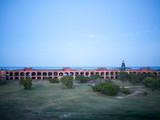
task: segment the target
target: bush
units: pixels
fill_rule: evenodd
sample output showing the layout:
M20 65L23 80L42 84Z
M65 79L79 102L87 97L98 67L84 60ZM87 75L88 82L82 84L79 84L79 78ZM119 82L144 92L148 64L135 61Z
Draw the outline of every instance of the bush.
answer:
M59 83L59 82L58 78L52 78L48 80L51 82L49 83Z
M24 77L23 77L19 80L19 84L23 86L24 86L24 89L26 89L24 90L31 89L32 83L32 79L29 77L28 76L25 80Z
M91 87L94 91L96 91L104 93L110 96L114 96L118 94L119 88L119 86L110 81L105 81L107 82L101 82L97 84L96 85Z
M127 88L123 88L125 87L121 88L121 92L125 94L131 94L131 91Z
M85 83L89 81L91 79L84 77L86 76L81 75L77 75L76 78L76 80L80 81L81 83Z
M160 80L159 82L158 78L148 77L146 79L145 77L144 84L145 86L151 88L152 90L160 88Z
M97 74L94 74L90 76L90 80L102 79L101 78L101 76Z
M145 90L144 95L147 96L148 94L147 90L146 92Z
M64 76L63 76L60 81L61 81L62 84L66 86L66 88L72 88L73 84L73 77L68 75Z

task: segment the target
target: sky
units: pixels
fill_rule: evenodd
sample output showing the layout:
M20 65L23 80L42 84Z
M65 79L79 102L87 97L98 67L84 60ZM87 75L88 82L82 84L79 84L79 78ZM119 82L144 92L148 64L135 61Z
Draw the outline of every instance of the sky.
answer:
M81 66L97 66L101 67L106 66L120 66L123 59L127 66L160 66L160 0L0 0L0 66L23 66L27 67L36 66L60 66L64 67Z

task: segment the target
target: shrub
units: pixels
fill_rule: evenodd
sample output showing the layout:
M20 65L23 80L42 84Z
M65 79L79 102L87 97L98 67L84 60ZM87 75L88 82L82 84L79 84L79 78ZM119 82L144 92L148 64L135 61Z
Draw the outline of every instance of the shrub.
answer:
M159 82L158 78L148 77L146 79L145 77L144 84L145 86L151 88L152 90L160 88L160 80Z
M131 94L131 91L127 88L122 87L121 90L122 93L127 94Z
M60 81L62 84L66 86L66 88L72 88L73 84L73 77L68 75L64 76L63 76Z
M23 77L19 80L19 84L23 86L24 86L24 89L26 89L24 90L31 89L32 83L32 79L29 77L28 76L25 80L24 77Z
M147 96L148 94L147 90L146 92L145 90L144 95Z
M59 82L58 78L52 78L48 80L52 83L59 83Z
M86 76L81 75L77 75L76 78L76 80L80 81L81 83L85 83L89 81L91 79L84 77Z
M91 81L92 80L101 79L101 76L97 74L94 74L90 76Z
M97 84L96 85L91 87L94 91L98 91L106 94L110 96L114 96L118 94L119 88L119 86L110 81L105 81L107 82L101 82Z

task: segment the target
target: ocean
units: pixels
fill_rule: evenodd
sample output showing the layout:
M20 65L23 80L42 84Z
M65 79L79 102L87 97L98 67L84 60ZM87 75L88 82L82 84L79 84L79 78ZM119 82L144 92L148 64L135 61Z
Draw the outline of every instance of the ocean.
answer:
M61 66L54 66L50 67L46 66L42 66L36 67L38 66L34 67L31 68L35 69L60 69L64 67ZM127 66L127 68L138 69L141 67L150 67L152 69L160 69L160 66ZM0 69L22 69L25 67L21 66L0 66ZM99 67L101 67L101 66L88 67L86 66L74 66L76 67L71 67L69 68L76 69L80 68L83 69L97 69ZM121 67L115 66L103 66L102 67L106 67L108 69L112 69L119 68Z

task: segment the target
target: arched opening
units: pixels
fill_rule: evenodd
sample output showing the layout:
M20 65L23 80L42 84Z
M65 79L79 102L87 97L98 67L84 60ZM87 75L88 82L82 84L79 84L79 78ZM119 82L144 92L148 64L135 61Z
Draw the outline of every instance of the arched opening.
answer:
M52 79L52 77L48 77L51 79Z
M41 76L41 72L39 72L38 71L37 76Z
M19 77L15 77L15 80L19 80Z
M111 72L111 75L114 75L114 72Z
M68 72L65 72L64 76L65 74L65 76L68 75Z
M31 78L35 80L36 78L37 77L33 77Z
M15 72L15 76L19 76L19 73L17 72Z
M115 78L116 79L118 79L117 75Z
M104 79L104 77L100 77L103 79Z
M56 72L54 72L54 76L57 76L59 74Z
M143 74L146 74L146 72L143 72Z
M84 75L84 72L81 72L80 75Z
M20 76L24 76L24 72L22 72L21 71Z
M47 76L47 73L45 72L43 72L43 76Z
M37 79L41 80L41 77L37 77Z
M75 74L72 72L70 72L70 75L73 76Z
M113 75L112 77L111 75L111 79L114 79Z
M52 76L52 72L50 72L49 71L48 76Z
M59 76L63 76L63 73L61 72L60 71Z
M77 72L75 73L76 77L79 73Z
M32 72L32 76L36 76L36 73L34 72Z
M136 72L132 72L135 74L136 74Z
M101 75L104 75L104 72L101 72Z
M106 75L109 75L109 72L106 72Z
M91 72L91 75L95 74L93 73L95 72Z
M88 76L89 74L89 72L86 72L85 75Z
M13 72L10 72L10 76L13 76Z
M97 75L99 75L99 72L96 72Z
M10 77L10 80L13 80L13 77Z
M30 76L30 72L28 72L27 71L26 76Z
M115 72L115 75L119 74L117 73L119 72Z
M157 76L157 73L156 72L152 73L155 75L153 76Z

